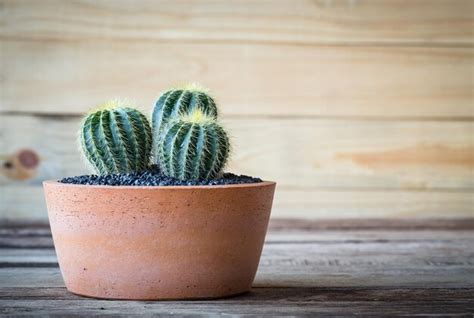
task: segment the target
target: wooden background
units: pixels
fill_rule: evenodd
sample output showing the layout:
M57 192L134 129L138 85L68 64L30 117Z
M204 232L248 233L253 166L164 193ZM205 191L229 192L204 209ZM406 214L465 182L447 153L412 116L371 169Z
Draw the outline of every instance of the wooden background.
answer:
M0 151L7 154L24 147L35 149L42 157L39 175L33 180L22 182L0 178L0 219L46 219L40 183L41 179L86 173L86 168L79 158L75 136L81 114L92 106L112 97L129 97L147 114L160 92L178 83L197 82L209 88L220 104L224 123L233 137L234 151L229 170L278 181L273 217L337 218L430 217L474 217L474 16L474 0L390 0L262 1L46 1L0 0Z

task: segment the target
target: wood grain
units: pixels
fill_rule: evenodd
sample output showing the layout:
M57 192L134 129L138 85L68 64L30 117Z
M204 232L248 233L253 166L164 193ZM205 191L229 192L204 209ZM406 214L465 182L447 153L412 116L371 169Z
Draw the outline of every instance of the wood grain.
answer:
M233 144L232 158L227 170L278 181L280 188L305 190L322 189L351 190L355 189L376 190L398 189L409 190L473 190L474 184L474 122L450 122L428 121L421 122L401 121L367 121L307 119L224 118L223 122L231 136ZM19 145L35 149L44 160L38 180L55 178L86 173L86 166L80 159L80 154L77 147L76 133L80 118L3 115L4 125L0 127L0 144L6 152L14 151Z
M275 217L353 218L359 216L372 217L474 217L473 173L474 161L474 146L472 138L474 127L473 122L407 121L362 121L340 120L265 119L223 118L232 136L234 144L233 159L227 171L259 176L278 182L273 213ZM38 152L43 160L38 177L28 183L13 182L4 178L0 180L1 218L46 219L46 212L40 181L44 179L51 179L88 173L77 149L76 134L79 117L3 115L3 124L0 128L0 146L8 153L20 147L30 147Z
M317 220L291 219L278 219L272 218L270 222L269 229L265 239L265 244L269 245L273 244L300 243L310 244L314 243L321 244L360 244L364 243L389 244L393 242L398 244L407 243L443 242L452 240L454 235L456 241L465 242L472 240L472 232L474 228L474 219L424 219L420 220L406 219L349 219L341 220L337 219ZM32 262L41 267L57 267L57 261L53 249L53 242L48 222L22 225L18 219L13 223L1 222L0 235L0 247L2 251L0 258L0 267L32 267Z
M273 233L271 228L263 252L254 287L300 288L305 287L372 287L415 288L420 286L434 288L472 288L474 284L474 237L467 231L432 229L406 231L400 230L392 231L389 236L377 229L345 230L327 230L320 232L309 232L313 237L308 240L296 241L290 237L300 232L303 236L309 233L287 226L284 231ZM62 287L63 283L58 268L44 265L55 264L54 251L49 247L37 249L20 248L29 240L30 247L38 244L37 240L38 236L29 236L4 233L2 238L25 239L17 248L3 249L0 261L0 279L3 287ZM289 236L283 241L280 237L285 233ZM280 238L275 240L276 233Z
M120 95L131 99L148 112L159 94L174 84L196 81L209 88L220 104L223 114L232 116L291 117L393 118L398 119L474 119L473 91L474 53L473 48L451 47L383 47L369 46L348 48L343 46L299 46L283 44L277 46L262 44L155 42L141 40L133 41L40 41L9 39L2 41L0 111L9 113L78 114L105 100Z
M347 218L402 218L406 217L413 218L465 218L474 217L474 194L470 191L422 191L364 190L285 189L284 187L277 187L271 217L278 218L333 219L337 218L341 221ZM38 185L8 185L2 184L0 188L0 220L46 221L47 217L46 206L42 187Z
M128 40L161 41L165 40L257 42L311 44L317 43L330 44L356 44L365 43L387 45L472 45L474 23L472 13L474 8L471 0L412 0L408 3L402 0L379 1L375 0L359 1L338 0L334 1L279 0L275 1L227 1L223 3L212 1L136 1L123 0L117 1L76 1L72 2L56 1L39 2L32 0L10 1L2 0L3 25L0 36L9 39L87 41L94 40Z
M313 189L309 190L299 189L283 189L277 189L274 201L274 206L272 210L272 216L276 217L297 218L309 218L328 219L333 218L343 219L347 218L352 219L360 217L368 218L451 218L474 217L474 194L472 190L462 191L422 191L404 190L400 191L386 190L335 190Z
M474 217L474 50L474 2L470 0L373 0L357 1L341 0L211 1L168 0L68 1L0 0L0 155L29 146L41 153L43 162L39 177L27 183L15 183L0 177L0 219L45 219L46 212L39 184L41 180L85 173L85 167L78 158L75 139L78 115L100 102L113 97L128 97L147 113L161 91L180 83L196 81L209 88L220 104L224 121L234 137L234 155L229 170L275 180L279 183L273 213L276 217L332 218L379 217Z
M249 303L256 303L257 300L264 301L272 301L301 302L351 301L371 302L378 301L386 302L403 301L409 301L415 299L419 301L445 301L448 299L451 301L463 301L470 300L470 297L474 291L474 288L461 288L457 289L441 288L412 288L408 289L400 288L370 288L362 287L358 288L336 287L281 288L272 288L258 287L252 289L252 292L229 299L223 299L218 302L220 304L231 304L236 302L245 301ZM18 300L26 298L36 301L41 300L68 300L85 301L83 297L68 292L62 287L46 287L38 288L18 287L16 288L0 288L0 299L5 300ZM204 301L197 301L199 305Z
M52 246L33 249L21 247L29 241L30 246L40 246L38 238L51 238L46 225L26 225L19 223L15 225L0 225L0 240L9 239L18 247L11 248L0 247L0 314L7 315L31 314L40 315L99 315L164 314L193 315L197 312L208 315L226 314L315 316L316 315L411 316L415 315L470 316L474 313L474 303L472 296L474 289L474 238L472 234L474 223L470 220L397 220L393 220L322 221L282 220L272 221L267 238L255 283L250 293L217 301L199 300L191 302L171 301L164 302L108 301L80 297L67 292L61 277Z
M450 241L454 236L456 241L466 242L473 239L474 218L458 219L392 219L388 218L382 219L319 219L315 220L271 218L267 234L265 240L265 244L301 243L336 244L348 243L352 244L371 243L416 243ZM44 220L33 223L16 220L12 222L0 221L0 247L2 251L0 262L5 268L10 263L25 264L31 262L33 256L38 264L51 264L57 262L53 249L53 242L48 222Z
M162 315L166 316L175 315L182 317L200 317L224 315L243 315L256 317L269 316L283 316L312 317L316 315L331 316L372 316L383 317L410 316L414 315L427 317L439 315L455 317L460 316L471 317L474 307L470 298L456 301L420 301L415 303L411 300L387 302L381 302L376 300L366 301L310 302L306 300L287 301L285 297L280 297L280 301L260 301L248 302L245 298L241 301L227 302L198 301L188 302L144 302L122 301L88 300L75 301L74 300L0 300L1 312L6 315L31 315L31 311L38 315L74 315L79 312L84 316L101 315L110 315L116 317L127 317L131 315Z
M200 312L198 317L225 315L245 315L257 317L268 316L286 316L309 317L316 315L357 316L355 315L386 317L419 315L420 316L433 316L441 314L445 316L469 316L474 310L472 303L468 298L456 301L420 301L415 303L411 300L387 302L381 302L376 300L362 301L314 302L293 300L287 301L285 297L280 297L280 302L285 301L283 308L278 301L249 301L244 298L240 301L226 302L197 301L189 302L115 302L100 300L83 300L79 302L74 300L1 300L0 304L3 314L8 315L16 314L21 315L27 315L34 311L36 315L73 315L79 312L84 316L99 315L112 315L116 317L126 317L132 315L173 315L177 315L181 317L197 317L196 312ZM248 296L255 296L259 294L252 294Z

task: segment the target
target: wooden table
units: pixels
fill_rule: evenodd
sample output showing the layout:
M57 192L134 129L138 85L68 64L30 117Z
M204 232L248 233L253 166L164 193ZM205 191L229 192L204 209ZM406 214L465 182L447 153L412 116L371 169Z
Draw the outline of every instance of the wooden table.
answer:
M294 315L391 315L465 315L471 317L474 313L474 220L465 220L328 221L317 221L278 220L271 223L257 276L251 292L237 297L218 300L180 301L107 301L80 297L67 292L61 278L48 225L4 225L0 227L0 314L59 315L89 315L174 314L182 315L193 314L248 314L257 316Z

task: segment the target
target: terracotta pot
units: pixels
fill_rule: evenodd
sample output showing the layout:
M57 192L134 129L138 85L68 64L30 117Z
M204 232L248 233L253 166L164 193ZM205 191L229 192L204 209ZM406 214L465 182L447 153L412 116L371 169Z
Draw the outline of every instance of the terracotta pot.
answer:
M59 264L67 289L76 294L100 298L121 299L168 299L215 298L238 294L250 290L259 262L270 214L275 186L275 182L218 186L174 186L170 187L98 186L64 184L53 181L45 181L44 188L50 223Z

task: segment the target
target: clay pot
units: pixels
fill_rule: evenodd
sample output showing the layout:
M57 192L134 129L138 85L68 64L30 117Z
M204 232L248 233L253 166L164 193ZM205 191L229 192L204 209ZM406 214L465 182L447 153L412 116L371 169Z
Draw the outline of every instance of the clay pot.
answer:
M215 298L238 294L250 290L259 262L270 214L275 186L275 182L218 186L173 186L167 187L97 186L64 184L53 181L45 181L44 188L50 223L59 264L67 289L76 294L100 298L119 299L170 299Z

